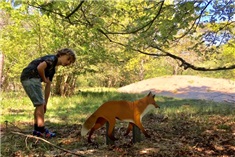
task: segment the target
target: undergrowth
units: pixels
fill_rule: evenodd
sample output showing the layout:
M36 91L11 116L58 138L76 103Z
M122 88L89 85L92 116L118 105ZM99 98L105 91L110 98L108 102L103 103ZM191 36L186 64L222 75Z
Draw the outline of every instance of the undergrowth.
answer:
M155 154L155 156L215 156L225 156L235 152L235 142L233 138L235 131L235 109L233 104L225 103L218 103L210 101L177 99L162 97L155 97L156 101L161 108L151 112L143 118L143 123L152 137L149 141L142 136L143 141L134 145L130 143L131 139L131 135L125 138L123 137L127 124L123 122L118 122L115 128L115 135L121 139L116 142L116 147L110 147L105 145L105 128L96 131L93 137L93 141L97 141L95 145L89 145L84 137L80 136L81 125L89 115L95 111L103 102L110 100L126 100L133 101L146 95L138 94L131 94L119 93L115 91L86 91L82 91L71 97L60 97L52 96L49 101L48 108L46 115L46 126L57 133L57 137L52 139L47 140L57 146L85 156L119 156L123 155L130 156L138 156L142 154L148 155ZM14 134L14 132L19 132L27 135L31 135L33 122L33 106L27 96L21 93L3 93L3 97L1 107L1 156L72 156L71 154L42 141L25 136Z

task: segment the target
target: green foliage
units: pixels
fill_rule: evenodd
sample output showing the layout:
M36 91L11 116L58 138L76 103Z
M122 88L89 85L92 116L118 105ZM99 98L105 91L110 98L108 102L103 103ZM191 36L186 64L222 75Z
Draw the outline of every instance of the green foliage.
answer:
M131 94L119 93L114 90L100 88L96 89L85 89L71 97L51 97L46 116L46 125L52 130L57 132L58 137L46 140L57 146L56 148L43 141L29 137L33 124L33 107L26 95L17 92L3 93L3 100L1 106L2 113L0 119L2 132L1 141L1 156L15 156L19 155L24 156L36 155L41 156L61 156L69 153L58 149L58 147L68 150L85 154L85 156L100 156L107 154L122 155L122 152L110 150L110 147L104 145L104 128L96 131L96 141L99 148L87 144L85 139L80 136L81 124L103 103L109 100L126 100L133 101L145 96L141 94ZM208 152L198 151L196 149L208 144L208 138L210 143L223 146L226 141L226 146L233 146L234 142L232 134L233 133L235 109L233 105L228 103L217 103L208 101L196 100L186 100L162 97L155 97L156 101L159 105L160 109L154 110L143 118L143 122L148 131L152 136L151 140L147 140L143 138L143 142L133 145L126 146L130 141L130 136L118 139L124 143L116 143L123 149L129 149L129 151L138 149L137 153L130 155L135 156L145 148L152 148L153 143L155 147L163 149L157 154L162 156L174 153L173 156L180 151L189 155L193 154L187 151L195 147L199 142L200 146L196 148L195 154L199 154L204 156L208 155ZM116 123L120 126L115 136L123 136L126 124ZM24 133L27 137L11 133L13 131ZM214 144L211 149L207 148L206 150L214 150ZM232 149L228 149L228 154L232 152ZM224 151L217 150L221 155ZM8 121L7 129L5 121ZM152 155L152 152L147 155ZM189 142L185 144L186 140Z
M99 88L89 90L83 89L75 95L70 97L59 97L55 96L51 97L48 106L48 111L46 114L47 119L54 123L62 123L71 124L81 122L90 114L96 110L98 106L99 106L106 101L111 100L120 100L118 99L134 100L143 95L130 95L122 94L115 92L115 90ZM3 93L3 97L1 107L2 115L0 119L0 123L3 124L6 120L13 123L20 121L23 122L33 120L34 107L30 100L25 93L12 92L8 93ZM8 100L11 99L11 101Z
M211 101L195 100L183 100L183 102L179 99L167 99L162 102L161 109L160 113L169 115L170 116L174 115L175 116L179 115L180 114L185 114L189 115L193 117L196 115L199 116L207 116L217 114L224 115L233 115L235 111L235 110L231 105L233 104L225 103L216 103ZM181 102L183 103L178 103Z
M48 106L48 111L46 114L47 121L51 123L66 124L83 123L87 116L91 114L102 104L107 101L112 100L124 100L133 101L137 99L141 98L146 95L140 94L134 94L118 93L115 89L97 88L89 88L87 89L81 89L76 95L69 97L59 97L55 96L51 97ZM155 99L161 108L155 112L159 114L163 114L168 116L172 116L180 114L185 114L193 116L197 115L203 115L203 116L216 114L223 115L234 115L235 109L228 103L218 103L209 101L197 100L185 100L172 98L158 97ZM3 95L2 103L1 108L2 114L0 119L0 123L3 124L6 120L13 123L22 122L27 122L33 120L33 116L34 108L31 102L28 97L24 94L16 92L12 92L8 93L2 93Z
M219 4L215 1L147 1L143 0L127 1L79 1L75 0L67 1L52 1L28 0L26 5L26 1L12 1L12 3L5 1L0 2L1 15L0 40L0 51L5 55L4 72L4 89L11 87L15 90L21 89L19 81L19 77L22 70L29 62L37 57L48 54L53 54L59 49L66 47L72 48L77 53L77 61L72 67L66 68L58 68L54 83L57 89L52 92L62 95L70 94L74 93L75 87L89 86L93 87L96 86L117 87L148 78L172 74L197 74L216 77L234 78L234 71L226 72L222 71L218 72L194 72L189 69L184 71L180 62L173 59L166 58L164 53L155 48L156 46L164 49L184 59L190 63L200 66L211 67L229 65L233 64L234 56L234 51L231 45L234 45L234 40L230 37L234 35L234 23L228 21L233 17L224 9L227 8L231 11L233 5L229 2ZM159 55L159 57L153 57L141 54L141 52ZM205 8L210 2L211 9ZM221 46L217 43L221 40ZM65 84L69 85L66 90Z

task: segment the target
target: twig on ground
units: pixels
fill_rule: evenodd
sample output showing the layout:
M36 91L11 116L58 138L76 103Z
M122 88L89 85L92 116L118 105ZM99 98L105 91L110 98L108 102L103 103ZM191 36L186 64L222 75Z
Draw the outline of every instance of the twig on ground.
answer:
M8 130L8 126L10 126L8 124L12 125L14 127L20 131L21 132L23 132L22 129L17 126L11 122L10 122L6 120L5 123L6 130Z
M42 138L31 135L29 135L18 132L11 131L10 133L18 135L25 136L27 141L28 138L32 138L43 141L44 142L58 149L63 150L63 151L77 156L84 157L83 155L79 154L76 153L65 149L58 146L54 144L53 144L46 140Z

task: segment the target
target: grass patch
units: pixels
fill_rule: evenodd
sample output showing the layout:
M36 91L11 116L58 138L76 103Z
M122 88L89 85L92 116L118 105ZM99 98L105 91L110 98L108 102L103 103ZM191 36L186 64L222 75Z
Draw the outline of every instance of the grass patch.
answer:
M124 99L132 101L142 97L144 95L140 95L134 94L135 95L128 94L118 93L114 91L104 91L100 92L86 91L84 92L80 92L74 96L68 97L62 97L52 96L49 101L46 116L45 114L46 119L52 122L59 123L72 124L76 123L76 124L84 122L85 118L96 110L100 105L109 100L117 100ZM34 109L33 105L29 99L25 94L19 93L3 93L3 98L1 107L2 115L0 119L0 123L3 124L6 120L13 123L18 121L25 122L33 121L33 117Z
M52 96L49 101L48 108L45 118L47 127L57 131L58 138L50 139L51 142L64 148L75 151L82 151L86 153L86 156L94 156L94 154L113 156L119 156L124 153L130 156L139 156L143 148L155 147L150 149L155 151L160 150L160 156L183 156L197 155L212 156L209 154L207 154L208 150L213 151L212 155L228 155L233 151L232 146L235 142L232 138L235 131L235 109L233 104L225 103L218 103L210 101L177 99L164 97L155 97L156 101L161 108L153 111L144 117L143 122L147 129L154 138L152 138L134 146L136 148L123 146L122 150L127 152L117 152L108 148L104 144L104 128L95 133L95 139L102 147L98 149L96 147L86 145L86 140L83 140L80 136L81 125L89 115L93 113L100 105L109 100L126 100L133 101L146 95L136 94L131 94L119 93L114 90L93 90L87 89L79 92L75 95L70 97L62 97ZM33 116L34 108L30 101L24 93L2 93L1 116L0 120L2 132L1 139L1 156L17 156L17 154L24 156L35 154L43 156L65 156L64 152L50 146L42 142L36 145L34 139L28 139L26 146L25 137L21 137L10 133L9 131L19 131L31 134L33 122ZM216 136L215 143L224 149L214 151L215 147L207 147ZM121 131L120 135L118 130L116 136L122 136L122 132L125 132L126 122L124 126L121 122L118 126ZM224 148L230 144L232 148ZM6 126L5 121L8 121L7 131ZM132 138L128 137L122 141ZM219 138L223 142L218 142ZM93 153L87 150L93 150Z

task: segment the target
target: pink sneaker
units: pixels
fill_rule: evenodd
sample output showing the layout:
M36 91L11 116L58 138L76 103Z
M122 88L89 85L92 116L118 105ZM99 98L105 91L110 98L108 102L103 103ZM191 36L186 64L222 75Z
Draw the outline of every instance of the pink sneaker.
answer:
M57 135L55 133L51 132L47 129L45 129L45 136L46 138L55 137Z
M40 137L44 138L42 137L49 138L57 136L56 135L56 134L51 132L47 129L45 129L45 133L42 133L39 131L34 130L33 133L34 136Z

